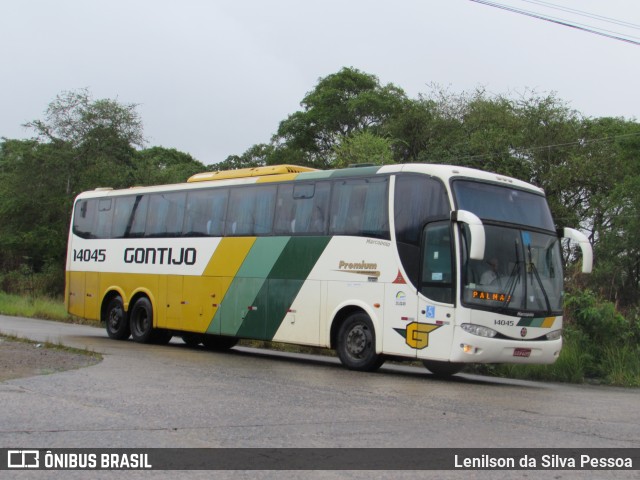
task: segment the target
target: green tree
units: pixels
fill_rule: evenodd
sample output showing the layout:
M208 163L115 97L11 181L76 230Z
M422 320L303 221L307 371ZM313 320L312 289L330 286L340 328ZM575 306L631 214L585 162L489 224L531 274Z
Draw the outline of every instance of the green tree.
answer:
M69 210L69 200L66 194L66 179L53 173L45 167L51 157L66 156L70 153L62 144L41 144L33 140L4 140L0 145L0 265L4 271L13 270L24 264L31 270L39 271L48 263L56 262L61 266L64 257Z
M277 158L298 158L301 163L324 168L331 166L335 158L335 147L346 137L360 131L371 130L375 133L385 121L400 112L406 97L401 89L391 84L382 86L376 76L364 73L354 68L343 68L339 72L320 79L315 88L305 96L301 103L303 110L294 113L281 123L273 140L278 150Z
M135 152L134 159L134 178L136 183L142 185L155 185L184 182L192 175L206 171L208 169L203 164L195 159L189 154L175 150L157 146Z
M62 270L70 215L74 196L83 191L102 186L125 187L133 184L134 174L135 148L143 145L142 124L135 105L106 99L94 100L87 90L60 93L49 105L43 118L25 124L35 131L35 138L27 141L3 139L0 151L0 231L2 251L0 256L3 267L7 269L23 268L36 273L48 265L55 265Z
M391 142L387 139L376 135L367 130L363 130L348 136L344 136L338 145L334 147L335 156L334 167L342 168L357 164L369 164L380 165L393 163L393 155L391 147Z
M207 168L210 171L217 171L230 170L244 168L249 168L268 165L272 163L275 151L275 146L268 144L256 144L250 148L241 155L230 155L223 161L216 164L208 165ZM288 163L286 162L278 162L281 163Z
M49 105L43 119L30 122L25 125L34 130L38 141L63 146L69 154L47 158L48 167L52 169L52 173L63 176L67 180L66 194L72 195L87 189L105 185L118 187L130 185L133 179L133 160L135 147L142 147L144 143L142 123L138 113L136 104L122 104L112 99L102 99L94 100L87 89L60 93Z
M585 153L574 177L583 197L583 206L581 210L581 219L586 230L590 231L596 260L596 267L593 274L586 280L590 286L605 298L624 308L637 305L640 292L640 250L637 239L640 235L640 223L638 219L640 208L640 163L637 158L640 147L640 125L635 122L617 118L601 118L585 120L584 139L580 148Z

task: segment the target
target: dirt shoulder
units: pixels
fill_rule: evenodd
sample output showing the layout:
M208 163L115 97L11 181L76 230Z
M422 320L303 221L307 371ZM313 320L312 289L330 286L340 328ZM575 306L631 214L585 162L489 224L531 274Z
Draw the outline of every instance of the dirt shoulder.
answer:
M0 336L0 382L11 379L55 373L93 365L101 361L101 356L93 353L42 343L31 342Z

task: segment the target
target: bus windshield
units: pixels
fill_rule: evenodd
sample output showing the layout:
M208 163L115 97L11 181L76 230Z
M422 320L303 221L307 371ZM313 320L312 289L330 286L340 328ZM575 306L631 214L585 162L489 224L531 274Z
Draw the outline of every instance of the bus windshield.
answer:
M543 233L491 225L485 225L486 241L485 259L483 261L463 259L464 272L463 279L463 302L484 309L496 310L521 316L534 315L552 315L561 314L562 306L562 268L560 242L557 236ZM468 241L468 233L463 236Z
M470 211L483 220L492 220L505 223L518 224L551 231L555 231L553 220L544 196L506 186L490 184L464 180L453 181L453 189L458 209Z
M504 186L468 181L457 181L453 184L458 208L471 211L480 217L485 223L486 246L484 260L480 261L463 258L463 302L480 308L510 312L517 315L543 315L560 314L562 307L562 267L560 242L554 230L554 224L545 198L541 195ZM465 239L468 246L469 234L463 229Z

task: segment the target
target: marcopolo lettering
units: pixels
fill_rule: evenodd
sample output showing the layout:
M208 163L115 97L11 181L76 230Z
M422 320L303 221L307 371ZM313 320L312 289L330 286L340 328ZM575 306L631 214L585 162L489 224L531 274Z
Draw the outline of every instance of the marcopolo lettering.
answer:
M174 249L170 247L153 248L149 247L147 248L125 248L124 253L124 262L129 264L133 263L137 264L166 265L194 265L196 262L197 252L195 248L186 248Z

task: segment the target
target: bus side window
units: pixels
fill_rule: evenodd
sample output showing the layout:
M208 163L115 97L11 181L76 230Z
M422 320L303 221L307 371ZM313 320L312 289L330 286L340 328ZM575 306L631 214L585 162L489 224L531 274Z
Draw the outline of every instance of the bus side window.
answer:
M186 198L186 192L180 192L176 193L164 193L151 195L145 232L145 236L156 237L181 236L183 224Z
M186 215L184 225L184 236L222 236L224 229L224 223L226 211L228 192L226 189L215 189L213 190L193 191L188 194Z
M132 196L115 197L115 204L111 237L114 238L124 238L127 233L127 228L129 225L136 201L136 197Z
M423 236L423 246L420 289L422 294L433 300L445 303L453 303L453 278L451 226L449 221L429 223L424 229Z
M415 286L419 286L420 252L421 233L425 223L434 218L445 218L449 216L449 203L443 185L437 180L422 175L403 174L396 176L395 187L395 218L396 244L401 261L411 283Z
M400 175L396 178L395 191L395 219L396 237L398 242L419 246L421 230L430 218L448 216L450 209L449 203L444 188L440 182L429 177L413 175Z
M311 234L325 234L329 207L331 187L330 182L319 182L315 184L314 194L312 199L306 199L302 200L308 208L300 211L296 211L296 221L305 222L305 232Z
M92 230L97 208L97 200L93 199L88 199L84 200L81 200L76 203L73 221L73 233L82 238L92 238L93 235Z
M98 209L96 221L94 228L93 237L102 239L109 238L111 234L111 228L113 212L112 205L112 198L102 198L98 200Z
M272 232L276 201L277 185L260 185L233 189L230 196L227 222L226 223L226 231L227 235L238 236L266 235Z
M285 184L279 186L278 193L274 234L325 234L326 214L328 209L330 186L330 182L319 182L317 183Z
M295 231L295 205L293 199L293 184L283 184L278 187L278 193L276 203L276 209L274 229L274 233L289 235Z
M387 191L388 187L388 177L373 178L340 180L334 184L331 206L330 233L338 235L347 235L370 236L389 239Z
M126 237L140 237L144 236L146 225L146 220L148 211L149 199L149 195L137 195L127 227Z

